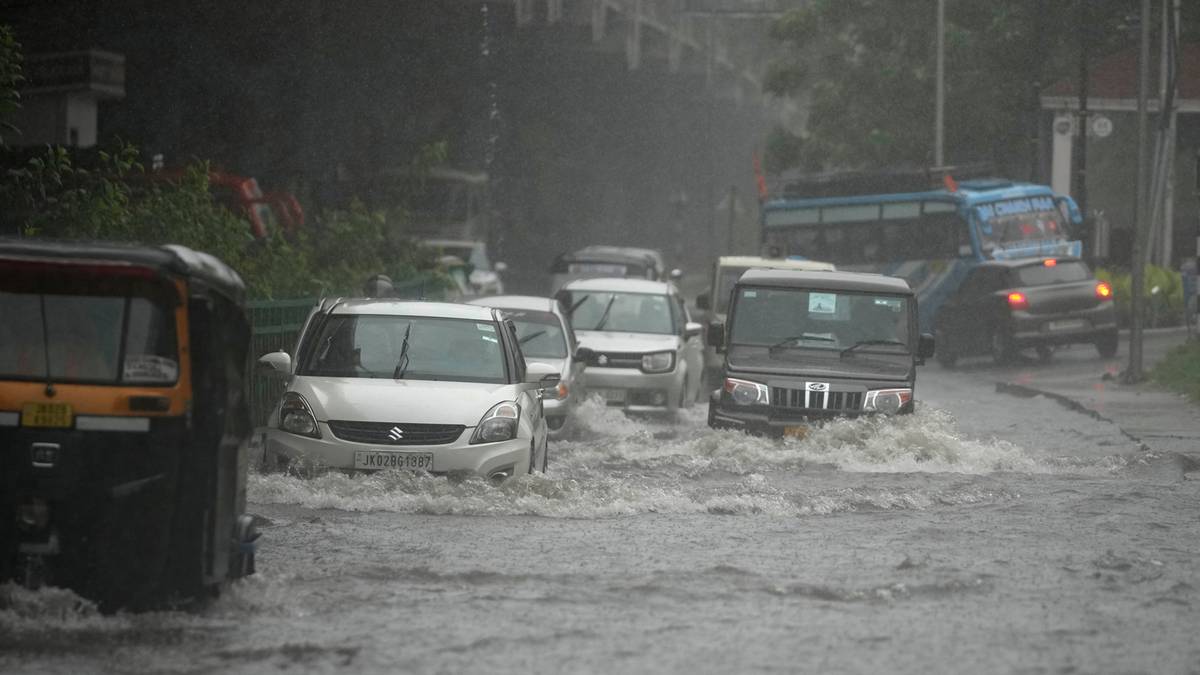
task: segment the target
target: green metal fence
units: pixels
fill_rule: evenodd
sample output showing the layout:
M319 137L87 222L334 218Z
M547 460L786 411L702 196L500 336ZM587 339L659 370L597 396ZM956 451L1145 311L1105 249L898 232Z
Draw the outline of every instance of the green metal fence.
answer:
M292 352L304 322L318 300L314 298L270 301L252 301L247 303L252 329L251 356L255 359L269 352L282 351ZM286 383L282 378L271 378L255 372L252 377L250 396L251 409L254 425L259 426L266 423L272 409L282 394Z

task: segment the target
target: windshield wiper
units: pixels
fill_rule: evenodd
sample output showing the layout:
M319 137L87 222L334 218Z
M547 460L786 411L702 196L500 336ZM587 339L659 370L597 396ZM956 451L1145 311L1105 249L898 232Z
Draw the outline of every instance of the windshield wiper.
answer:
M810 333L804 333L799 335L788 337L769 347L769 352L774 352L785 347L791 343L803 340L812 340L828 342L836 342L835 338L823 335Z
M900 341L888 339L876 339L874 340L867 340L859 341L852 345L842 350L840 354L843 357L860 347L865 346L873 346L877 345L884 346L898 346L907 347L906 343Z
M527 343L536 338L546 334L548 332L545 330L540 330L529 334L519 339L519 343L523 345Z
M607 303L603 312L594 328L591 330L602 330L609 316L612 307L616 299L616 295L614 294Z
M590 298L590 295L583 295L578 301L571 305L567 312L569 315L573 315L576 310L585 302Z
M393 379L403 379L409 363L408 351L409 347L409 338L413 324L410 322L407 326L402 344L401 352L396 366L393 372Z

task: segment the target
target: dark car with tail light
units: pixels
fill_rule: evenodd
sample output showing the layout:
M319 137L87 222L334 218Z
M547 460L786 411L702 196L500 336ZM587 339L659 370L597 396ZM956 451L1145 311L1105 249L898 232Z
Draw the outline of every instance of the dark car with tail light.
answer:
M253 572L256 533L251 516L245 515L246 448L242 442L250 430L245 388L250 331L243 304L244 288L238 275L212 256L176 246L158 248L0 240L0 411L0 578L35 587L45 584L70 588L98 603L103 612L207 595L225 581Z
M1092 344L1103 358L1112 358L1118 349L1118 326L1111 285L1096 279L1084 261L1072 256L986 261L973 268L965 281L940 309L935 319L939 363L952 367L960 357L990 354L997 364L1012 362L1023 349L1034 348L1041 359L1048 359L1055 347L1071 344Z
M708 339L724 356L720 388L711 393L708 426L776 436L804 436L812 424L834 417L853 417L871 414L905 414L914 411L916 367L934 352L933 336L918 333L916 297L904 279L868 273L750 269L740 277L733 289L727 324L712 323Z

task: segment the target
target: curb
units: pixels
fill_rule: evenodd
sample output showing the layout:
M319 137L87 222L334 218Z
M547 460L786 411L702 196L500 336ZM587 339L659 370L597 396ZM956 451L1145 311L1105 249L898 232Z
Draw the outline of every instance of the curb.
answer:
M1138 444L1141 451L1150 451L1151 449L1141 438L1130 433L1116 421L1101 414L1095 410L1084 405L1076 400L1061 394L1017 384L1001 382L996 382L995 387L996 392L1022 398L1031 398L1042 396L1053 400L1070 410L1113 425L1127 438Z

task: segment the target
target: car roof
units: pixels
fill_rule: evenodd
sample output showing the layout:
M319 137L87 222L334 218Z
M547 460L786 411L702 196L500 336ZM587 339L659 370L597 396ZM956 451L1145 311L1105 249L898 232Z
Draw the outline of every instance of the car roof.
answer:
M904 279L900 278L871 273L836 271L810 271L767 269L749 269L738 279L738 285L755 285L842 291L881 292L908 295L913 295L912 289Z
M564 262L602 262L625 263L633 262L642 265L658 267L658 260L652 255L639 252L634 249L619 249L612 247L588 247L574 252L561 254L558 259Z
M1053 259L1063 263L1070 262L1082 262L1081 258L1070 256L1034 256L1009 259L992 259L979 262L979 266L1010 268L1041 264L1048 259Z
M478 305L501 309L510 309L553 312L559 307L558 302L553 298L537 296L511 295L501 295L499 296L491 296L466 300L467 304Z
M776 258L770 258L755 256L723 256L718 259L718 266L725 267L754 267L780 269L815 270L836 270L835 265L828 262L802 259Z
M673 287L670 283L643 279L627 278L619 278L599 277L572 281L564 286L562 290L579 291L605 291L658 294L667 294L673 292Z
M331 314L346 315L418 316L423 317L464 319L490 322L494 320L491 308L457 303L395 300L372 298L341 299L331 310Z

